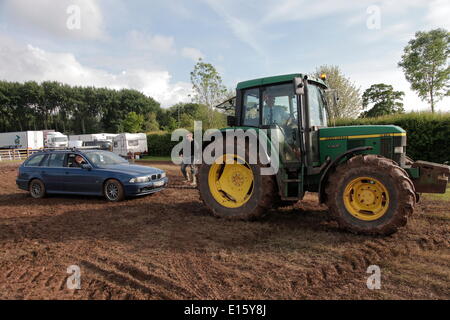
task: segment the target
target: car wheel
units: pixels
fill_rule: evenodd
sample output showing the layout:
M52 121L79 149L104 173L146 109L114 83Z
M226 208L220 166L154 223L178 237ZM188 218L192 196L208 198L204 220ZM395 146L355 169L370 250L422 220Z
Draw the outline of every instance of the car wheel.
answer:
M41 180L35 179L30 182L29 189L30 194L33 198L38 199L45 197L46 193L45 185L44 184Z
M107 200L113 202L118 202L123 200L124 198L124 190L122 185L119 181L115 180L112 179L107 181L104 186L104 194Z

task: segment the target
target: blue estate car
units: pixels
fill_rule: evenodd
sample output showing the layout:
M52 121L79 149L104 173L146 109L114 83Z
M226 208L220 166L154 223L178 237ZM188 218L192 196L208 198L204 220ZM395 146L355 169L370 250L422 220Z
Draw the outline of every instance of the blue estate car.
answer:
M115 202L123 200L126 196L136 196L150 194L163 190L168 182L165 171L155 168L129 164L126 160L111 152L102 150L59 150L57 151L47 151L36 153L26 160L20 167L16 182L19 188L30 192L32 198L41 198L48 194L72 194L105 196L107 200Z

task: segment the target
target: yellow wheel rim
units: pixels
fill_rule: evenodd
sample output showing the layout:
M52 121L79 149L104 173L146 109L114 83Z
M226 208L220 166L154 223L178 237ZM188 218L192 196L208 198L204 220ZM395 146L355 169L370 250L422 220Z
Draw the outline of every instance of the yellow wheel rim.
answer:
M215 200L224 207L231 208L237 208L243 206L250 199L253 192L253 184L254 178L252 170L248 163L236 155L232 155L226 154L216 159L215 163L211 165L208 176L208 182L210 191Z
M377 179L366 177L360 177L351 181L346 187L343 196L344 203L347 210L352 216L364 221L373 221L382 217L387 211L389 207L389 194L387 188Z

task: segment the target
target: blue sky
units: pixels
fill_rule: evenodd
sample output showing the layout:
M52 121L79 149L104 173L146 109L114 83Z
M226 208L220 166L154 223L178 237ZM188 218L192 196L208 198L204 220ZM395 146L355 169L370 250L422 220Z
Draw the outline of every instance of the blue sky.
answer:
M381 82L392 84L395 89L405 91L405 107L409 110L425 109L427 105L412 92L397 65L404 47L416 31L440 27L449 28L450 2L446 0L400 0L366 1L335 0L309 1L297 0L241 1L197 0L191 1L93 0L0 0L0 79L14 81L43 80L55 80L75 85L107 86L113 88L134 88L154 97L166 107L180 101L189 101L190 85L188 76L199 56L216 66L228 87L234 87L238 81L270 75L298 72L312 73L318 65L335 64L363 90L372 84ZM72 15L66 11L72 4L79 8L80 28L69 29L66 22ZM449 111L449 98L439 103L439 110Z

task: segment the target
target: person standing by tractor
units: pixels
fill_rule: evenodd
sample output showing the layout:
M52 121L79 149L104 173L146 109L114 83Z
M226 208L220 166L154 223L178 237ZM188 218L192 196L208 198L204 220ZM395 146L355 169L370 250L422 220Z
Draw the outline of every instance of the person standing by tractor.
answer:
M195 141L191 132L186 135L187 144L191 143L190 144L190 157L186 160L183 153L183 149L179 156L183 157L183 161L181 165L181 171L186 183L190 183L192 187L197 185L196 180L196 167L194 161L194 156L196 145Z

